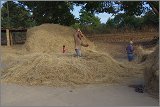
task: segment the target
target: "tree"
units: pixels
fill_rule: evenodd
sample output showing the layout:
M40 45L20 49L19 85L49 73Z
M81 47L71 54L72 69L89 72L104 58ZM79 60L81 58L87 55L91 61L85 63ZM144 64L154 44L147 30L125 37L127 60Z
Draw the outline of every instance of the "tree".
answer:
M154 14L153 11L150 11L146 13L143 18L144 18L144 21L145 25L155 27L157 27L158 29L159 25L159 18L157 17L158 16Z
M123 29L123 30L127 28L127 29L132 30L142 30L142 28L149 27L147 28L151 28L153 27L157 29L159 26L159 20L157 16L157 15L154 14L153 11L151 11L147 12L144 16L138 17L137 17L134 15L122 14L114 15L116 16L112 19L108 19L107 23L106 21L106 26L109 28L114 28L112 29L116 28L119 29Z
M91 13L86 11L81 10L83 11L79 12L81 13L79 21L80 21L80 24L86 26L90 25L94 27L98 26L100 23L100 19Z
M159 1L147 1L147 2L150 6L155 14L158 16L159 16Z
M114 6L114 2L110 1L75 1L74 3L77 5L82 5L83 8L81 9L88 11L86 12L91 12L92 14L97 13L101 13L105 12L110 13L116 13L116 8Z
M116 2L117 4L121 6L120 9L121 10L122 10L126 13L124 14L133 15L140 15L147 12L152 9L153 13L154 12L157 16L159 12L159 1L131 1L133 2L127 1L119 1L121 2ZM148 4L150 7L145 6Z
M29 11L33 13L32 18L33 16L33 18L36 22L39 25L45 23L52 23L64 25L71 25L75 23L75 20L73 15L71 14L70 9L73 9L72 4L71 2L63 1L34 1L30 2L24 1L20 1L20 4L23 6L27 6Z
M81 23L84 25L92 25L92 27L98 26L99 22L100 22L98 18L93 15L96 13L104 13L102 12L112 13L118 17L115 21L117 21L121 19L122 16L124 21L126 21L130 21L128 20L134 19L134 23L135 21L134 15L139 16L139 15L147 13L149 10L153 12L152 13L156 15L156 18L158 18L159 8L159 2L157 1L68 1L29 1L31 2L25 1L18 1L18 3L16 3L11 1L5 3L3 7L2 8L2 27L6 27L8 23L7 24L8 19L7 18L8 14L7 9L7 3L8 3L9 7L9 13L10 13L9 17L10 27L19 27L21 26L26 27L36 25L34 24L39 25L45 23L52 23L64 25L68 25L69 26L78 23L74 17L70 10L74 9L73 8L73 5L80 5L82 6L81 17L79 21ZM121 13L119 12L124 11L123 15L128 16L124 19L124 18L121 14ZM146 5L147 4L151 7L147 7ZM125 22L121 23L121 24L125 24L123 23ZM152 9L152 10L149 9L153 8Z
M2 27L5 28L17 28L21 27L25 28L27 27L34 26L35 23L32 21L31 16L31 15L24 7L20 6L16 3L11 1L8 1L4 3L2 8L1 11L1 19Z
M83 9L86 9L84 10L89 11L93 13L103 13L103 12L116 14L120 12L120 11L124 11L126 13L124 14L135 15L141 15L143 13L147 12L150 8L145 5L147 4L151 7L153 12L157 15L159 14L159 1L91 1L93 2L89 1L82 1L80 2L76 2L74 3L78 5L82 4L83 5Z
M116 24L114 19L111 19L109 18L106 23L106 26L112 28L116 27Z
M79 21L80 27L85 33L87 31L89 33L93 33L94 32L94 28L95 30L100 24L100 19L94 15L90 12L85 11L81 10L80 18Z

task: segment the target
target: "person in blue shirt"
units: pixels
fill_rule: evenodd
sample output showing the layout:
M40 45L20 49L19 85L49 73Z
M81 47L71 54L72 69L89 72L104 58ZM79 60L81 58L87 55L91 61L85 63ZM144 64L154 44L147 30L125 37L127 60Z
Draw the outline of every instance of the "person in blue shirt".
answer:
M133 60L133 51L134 53L133 42L131 40L126 49L127 53L128 59L129 62Z

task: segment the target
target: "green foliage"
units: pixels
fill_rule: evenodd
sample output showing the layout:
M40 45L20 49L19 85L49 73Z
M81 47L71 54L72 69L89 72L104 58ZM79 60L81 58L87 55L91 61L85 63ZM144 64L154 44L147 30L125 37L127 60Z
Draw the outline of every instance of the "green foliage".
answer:
M106 26L109 28L120 30L121 29L123 30L127 28L128 29L133 30L131 31L142 30L142 28L146 27L147 26L151 28L152 26L152 28L156 28L156 30L159 26L159 21L157 15L156 15L151 11L150 11L146 13L146 15L139 17L134 16L136 15L119 14L117 15L112 19L108 19L107 23L106 21Z
M158 22L159 24L158 17L157 18L159 11L159 1L95 1L89 2L91 1L83 1L79 2L74 2L78 5L82 4L83 6L83 10L84 10L93 14L96 13L101 13L105 12L107 13L111 13L115 15L115 18L111 19L108 20L106 24L107 25L100 24L96 27L94 28L90 26L84 28L87 30L89 30L85 32L100 33L111 33L117 31L125 31L125 29L129 29L133 31L141 30L146 26L153 26L153 23L158 29ZM147 14L143 17L138 17L136 16L140 16L143 14ZM153 12L155 14L148 13L149 10ZM121 11L124 11L124 13L121 13ZM147 4L151 7L146 6Z
M96 27L94 28L91 26L81 26L82 30L86 33L90 33L90 34L94 33L99 34L105 33L126 32L141 31L145 30L145 31L147 30L148 31L153 28L154 30L155 28L155 30L159 28L159 21L157 15L156 15L151 11L150 11L146 13L146 15L139 17L135 16L135 15L119 14L115 16L115 17L111 19L109 18L107 22L105 23L107 24L100 24ZM147 27L148 29L145 28Z
M140 15L144 14L149 10L151 9L145 5L147 4L151 7L155 14L156 12L157 16L159 12L159 1L83 1L79 2L75 1L74 3L76 3L78 5L83 5L83 9L90 12L95 13L103 13L103 12L115 14L119 13L120 11L124 11L126 15L127 14L132 16L133 15Z
M90 33L95 31L93 30L96 29L100 24L100 19L90 12L85 11L81 10L81 12L79 13L81 13L80 17L79 22L74 24L75 25L71 25L75 28L80 28L82 31Z
M70 9L73 9L72 2L62 1L34 1L30 2L24 1L20 1L21 5L24 5L28 7L31 11L33 14L33 18L36 22L39 25L45 23L51 23L65 25L71 25L75 23L75 20L73 15L71 14Z
M12 27L16 28L21 27L28 27L38 25L45 23L51 23L64 25L71 26L75 28L80 28L85 31L88 32L98 33L105 32L110 32L114 29L123 29L127 27L133 30L141 29L142 27L147 26L153 26L157 28L159 24L159 16L157 15L157 11L159 14L159 1L68 1L28 1L18 1L18 3L12 2L13 1L9 1L5 3L4 3L2 8L1 9L1 17L2 27ZM98 13L102 13L104 12L109 13L113 13L115 17L113 19L109 19L106 24L100 24L100 19L93 14ZM71 12L72 9L73 11L73 5L77 4L75 5L81 5L82 7L80 18L81 19L76 20ZM8 20L8 15L7 4L8 2L9 10L9 18ZM142 14L146 14L142 17L136 17ZM148 7L144 4L147 4L151 7ZM124 11L124 13L119 13L120 11Z
M106 23L106 26L109 27L113 28L116 27L116 24L114 19L110 19L110 17Z
M158 27L159 25L159 17L151 11L150 11L146 13L144 17L144 22L146 25L151 26Z
M122 6L121 4L121 10L125 10L123 11L128 15L142 15L140 14L144 13L145 10L143 6L143 2L139 1L135 1L129 2L131 1L121 1Z
M76 23L70 26L73 27L75 29L76 29L80 28L81 30L82 25L81 27L80 23Z
M116 13L116 9L114 5L114 2L110 1L75 1L73 2L77 5L83 5L83 10L86 10L87 12L96 13L101 13L105 12L110 13Z
M81 25L86 26L92 25L90 26L94 27L97 27L100 23L100 19L91 13L86 11L81 11L80 14L81 12L80 19L79 20Z
M1 19L2 27L4 28L8 28L8 27L12 28L27 27L34 26L35 24L31 19L31 15L24 7L20 6L14 2L10 1L8 1L8 2L4 3L2 8L1 9ZM8 12L9 10L9 19L8 16ZM7 3L8 3L8 10L7 8Z

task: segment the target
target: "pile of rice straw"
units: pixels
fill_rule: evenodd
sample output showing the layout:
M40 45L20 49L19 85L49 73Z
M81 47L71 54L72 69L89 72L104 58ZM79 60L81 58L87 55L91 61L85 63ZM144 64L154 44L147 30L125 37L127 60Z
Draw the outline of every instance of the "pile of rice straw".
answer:
M145 87L146 91L150 93L156 95L160 95L156 93L159 93L159 43L156 47L155 51L149 55L148 56L145 62L144 78L145 80Z
M62 48L64 44L68 52L70 52L74 51L74 40L73 35L75 32L75 30L73 28L65 26L63 26L56 24L42 24L44 25L34 27L28 30L27 35L27 40L25 44L27 50L31 52L35 52L50 53L58 53L62 51ZM84 41L82 42L86 42L89 43L90 47L83 49L86 50L93 50L95 48L94 44L87 39L83 39Z
M60 86L74 86L82 84L101 83L111 83L120 82L124 78L133 77L137 72L127 68L113 59L107 54L103 54L95 50L95 45L88 40L86 40L89 44L89 48L83 48L82 50L83 54L82 58L76 58L74 55L74 46L73 35L75 31L71 28L53 24L45 24L40 26L34 27L28 30L27 35L27 40L24 46L27 51L8 53L2 55L6 56L2 58L2 59L7 66L2 72L2 76L1 81L18 84L25 85L43 85L59 87ZM66 54L61 52L63 44L67 46L67 50Z
M136 46L135 49L135 53L138 58L137 59L139 63L145 62L148 56L149 55L155 51L155 47L154 47L151 49L145 49L140 45L141 46Z

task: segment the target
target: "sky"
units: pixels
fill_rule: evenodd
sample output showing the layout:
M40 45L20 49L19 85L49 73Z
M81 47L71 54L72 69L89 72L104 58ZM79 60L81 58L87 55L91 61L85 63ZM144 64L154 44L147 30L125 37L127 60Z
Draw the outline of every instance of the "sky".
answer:
M98 13L100 14L95 14L95 16L99 17L101 22L102 23L106 23L109 18L113 18L112 14L104 13ZM82 6L73 6L74 10L70 12L76 17L74 18L79 18L80 14L79 14L81 7Z
M99 14L95 14L95 16L99 17L101 22L102 23L106 23L109 18L113 18L112 14L105 13L101 13ZM80 13L79 15L79 13L81 8L81 6L74 6L74 10L70 12L76 17L74 18L79 18ZM1 8L2 6L5 1L1 1Z

